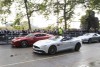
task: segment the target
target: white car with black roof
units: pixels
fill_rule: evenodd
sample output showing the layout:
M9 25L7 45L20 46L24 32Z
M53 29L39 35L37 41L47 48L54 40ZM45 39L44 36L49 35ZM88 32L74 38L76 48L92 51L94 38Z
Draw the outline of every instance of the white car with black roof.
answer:
M74 49L75 51L79 51L82 44L82 42L76 38L74 38L67 36L66 37L60 36L54 36L54 37L44 40L42 40L38 41L33 44L33 52L38 53L44 53L55 54L57 52L69 49Z

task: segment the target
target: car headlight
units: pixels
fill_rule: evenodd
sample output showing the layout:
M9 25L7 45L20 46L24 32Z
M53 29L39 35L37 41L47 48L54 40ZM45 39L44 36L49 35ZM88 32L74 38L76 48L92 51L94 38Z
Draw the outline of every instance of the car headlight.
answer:
M40 49L40 47L33 45L34 48L36 48Z

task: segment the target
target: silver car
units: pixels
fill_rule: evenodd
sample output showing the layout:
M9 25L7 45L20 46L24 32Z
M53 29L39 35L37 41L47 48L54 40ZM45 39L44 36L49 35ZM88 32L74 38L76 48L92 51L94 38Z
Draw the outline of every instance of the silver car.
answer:
M83 35L78 37L78 38L82 40L83 43L86 42L90 43L95 42L100 42L100 34L94 33L87 33Z

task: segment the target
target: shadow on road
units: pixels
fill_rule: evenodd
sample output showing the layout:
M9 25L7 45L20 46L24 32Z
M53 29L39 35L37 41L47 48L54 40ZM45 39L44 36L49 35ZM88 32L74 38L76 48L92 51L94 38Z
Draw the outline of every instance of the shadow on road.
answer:
M33 51L33 56L34 54L40 57L50 57L62 55L72 53L76 52L75 51L71 49L69 49L67 50L62 51L55 53L57 54L52 55L48 54L42 54L34 53Z

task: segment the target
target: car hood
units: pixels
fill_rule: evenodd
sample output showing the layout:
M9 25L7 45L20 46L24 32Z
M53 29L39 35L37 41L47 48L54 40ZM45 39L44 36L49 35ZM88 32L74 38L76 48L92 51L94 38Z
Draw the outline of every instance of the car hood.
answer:
M12 40L20 40L29 39L27 37L16 37Z
M54 41L52 40L47 39L45 40L40 40L34 43L33 45L41 47L39 46L41 46L53 44L57 42L58 41Z
M90 36L81 36L77 37L78 39L82 40L83 39L87 39L92 37Z

